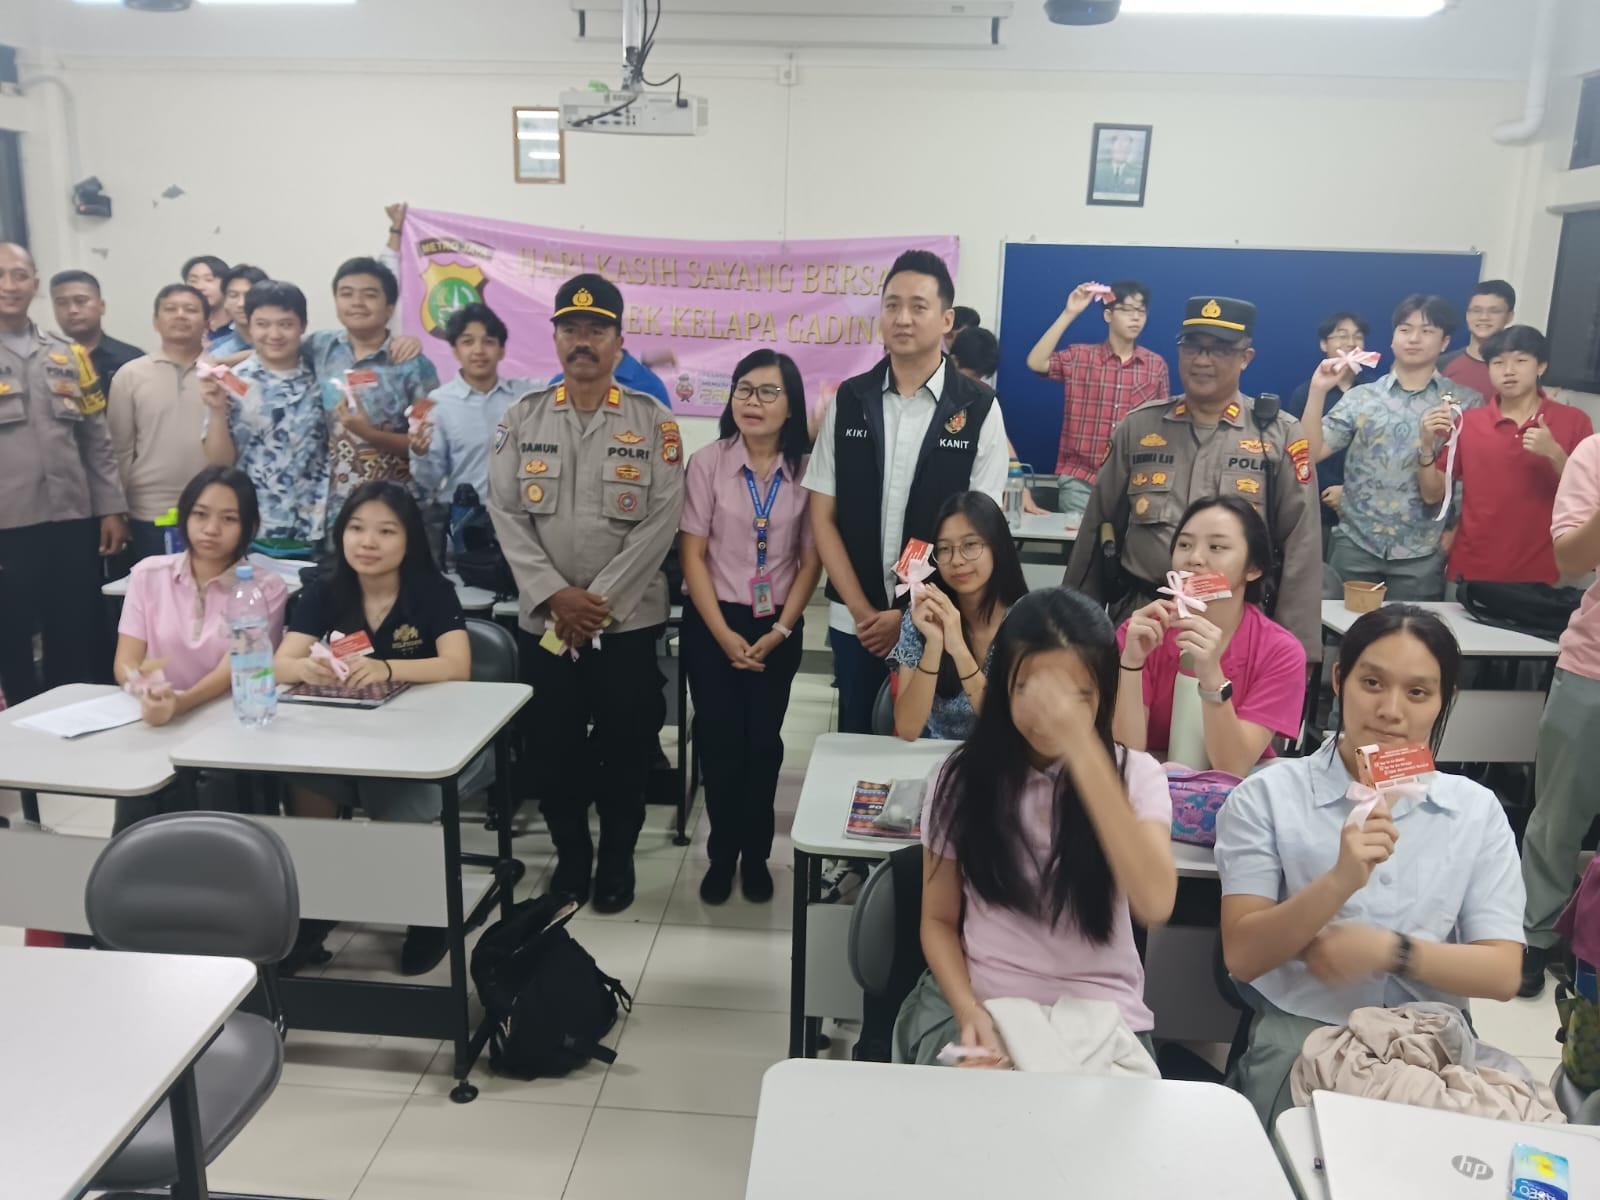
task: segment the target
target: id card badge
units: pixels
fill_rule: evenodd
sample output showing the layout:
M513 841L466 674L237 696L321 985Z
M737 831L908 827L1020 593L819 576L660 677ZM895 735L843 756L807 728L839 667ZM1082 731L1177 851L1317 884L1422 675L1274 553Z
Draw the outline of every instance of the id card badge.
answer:
M773 595L773 581L770 575L752 577L750 583L753 614L757 618L766 618L774 616L776 612Z

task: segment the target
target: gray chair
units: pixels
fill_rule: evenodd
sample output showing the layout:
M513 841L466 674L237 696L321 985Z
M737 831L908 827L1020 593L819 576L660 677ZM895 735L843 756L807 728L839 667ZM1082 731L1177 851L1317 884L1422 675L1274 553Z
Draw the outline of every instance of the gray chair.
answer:
M854 1059L886 1062L892 1059L892 1032L901 1007L926 968L919 937L922 870L922 847L916 843L897 849L876 865L854 899L847 939L847 956L852 976L863 991L861 1036L853 1051Z
M469 617L465 621L471 656L471 680L475 682L515 683L521 681L517 641L511 629L493 620ZM497 831L503 823L509 827L517 804L508 785L506 790L507 804L503 809L496 801L496 761L492 750L482 754L466 768L459 783L458 794L462 799L487 789L488 811L482 826ZM497 872L497 886L484 896L467 919L466 927L469 931L483 921L498 899L500 888L512 889L525 873L525 864L514 858L503 860L496 854L464 852L459 856L463 864L488 867Z
M897 928L897 915L891 864L887 858L875 865L855 898L848 929L847 956L852 977L866 994L881 995L887 990L894 956Z
M1586 1093L1573 1081L1562 1065L1558 1065L1550 1083L1551 1088L1558 1106L1570 1123L1584 1125L1600 1125L1600 1090Z
M290 853L276 833L240 815L208 811L170 813L150 817L123 831L104 848L91 871L84 896L87 919L98 944L113 950L242 958L257 964L272 1020L240 1011L231 1015L194 1064L201 1157L207 1165L216 1159L276 1089L283 1065L282 1020L274 967L294 946L299 920L298 884ZM178 1181L178 1171L170 1102L163 1099L93 1179L89 1190L166 1188Z

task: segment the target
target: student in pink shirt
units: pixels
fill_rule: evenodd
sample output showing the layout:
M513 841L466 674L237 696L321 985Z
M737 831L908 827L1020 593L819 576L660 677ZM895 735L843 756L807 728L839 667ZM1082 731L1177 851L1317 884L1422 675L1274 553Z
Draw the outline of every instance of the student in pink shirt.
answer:
M159 663L166 682L146 692L140 699L144 721L158 727L230 692L229 634L223 613L235 583L234 568L245 556L260 524L256 491L247 474L231 466L209 466L198 473L184 488L178 500L179 526L190 549L181 553L146 558L133 567L120 619L113 669L119 685L146 664ZM282 637L287 588L274 572L258 575L258 583L268 601L271 638L275 645ZM168 809L167 796L118 799L114 828L119 831L145 817ZM205 797L205 808L227 804L227 796Z
M1270 743L1274 732L1292 737L1299 732L1306 684L1306 653L1296 636L1269 618L1262 609L1270 553L1267 530L1253 506L1237 496L1218 496L1195 501L1183 516L1170 553L1173 570L1223 574L1230 584L1231 598L1208 601L1205 610L1180 619L1173 599L1161 598L1134 612L1117 632L1122 651L1119 667L1126 685L1118 693L1113 733L1124 746L1149 752L1165 762L1168 756L1176 679L1182 657L1198 681L1207 764L1187 763L1194 769L1209 767L1243 778L1261 759L1274 756Z
M803 612L817 585L821 567L807 514L807 494L803 486L809 444L803 381L795 362L785 355L766 349L753 352L734 367L730 401L720 419L720 439L696 452L688 461L678 545L689 604L684 607L682 654L694 703L694 736L699 749L709 822L708 867L699 891L703 902L720 905L730 897L736 868L746 900L768 902L775 890L767 863L773 841L775 793L784 750L780 732L802 651Z
M140 697L145 722L159 726L230 691L229 636L223 612L235 583L234 568L246 555L259 526L256 491L248 476L234 467L212 466L201 470L184 488L178 500L179 523L189 549L181 553L147 558L133 568L119 624L113 671L119 685L146 662L160 661L166 682ZM287 588L275 573L265 572L257 582L268 602L273 645L281 639Z
M931 1064L948 1042L987 1052L964 1065L1001 1066L1005 1054L984 1001L1021 997L1047 1006L1064 997L1110 1001L1149 1050L1153 1017L1143 998L1144 979L1131 924L1158 925L1171 915L1178 883L1170 848L1171 807L1165 776L1154 758L1114 744L1110 720L1118 681L1116 635L1101 607L1075 591L1054 587L1030 593L1012 606L995 639L988 691L972 735L935 773L923 811L924 877L920 940L930 969L908 996L895 1027L895 1061Z
M1531 998L1543 990L1545 970L1561 952L1554 924L1574 891L1583 839L1600 811L1600 736L1600 589L1599 581L1588 588L1560 640L1560 653L1539 729L1536 763L1536 803L1524 837L1522 871L1527 897L1524 924L1526 940L1520 995ZM1600 435L1590 435L1572 451L1558 484L1551 523L1555 560L1563 578L1574 579L1600 567Z

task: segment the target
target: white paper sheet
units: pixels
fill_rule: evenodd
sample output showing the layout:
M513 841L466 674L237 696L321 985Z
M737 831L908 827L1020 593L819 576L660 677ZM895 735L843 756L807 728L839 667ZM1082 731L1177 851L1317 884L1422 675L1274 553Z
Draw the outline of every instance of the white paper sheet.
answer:
M108 695L16 720L16 727L64 738L72 738L133 723L141 718L141 706L138 699L126 693L120 691Z

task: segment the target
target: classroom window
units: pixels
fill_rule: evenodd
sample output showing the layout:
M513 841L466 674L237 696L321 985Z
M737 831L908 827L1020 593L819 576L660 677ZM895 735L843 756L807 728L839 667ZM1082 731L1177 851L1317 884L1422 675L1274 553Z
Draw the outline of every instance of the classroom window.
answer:
M1547 376L1548 384L1591 392L1600 392L1600 209L1565 214L1563 223L1550 308L1549 333L1552 359Z
M1600 73L1583 79L1570 168L1575 170L1600 164Z
M19 137L18 133L0 130L0 242L14 242L26 246L28 238L23 199Z

